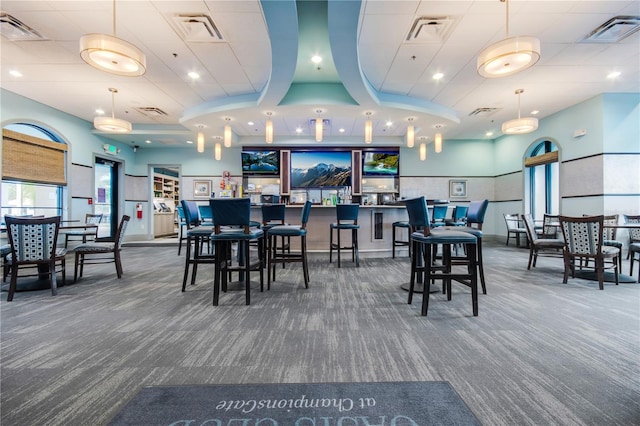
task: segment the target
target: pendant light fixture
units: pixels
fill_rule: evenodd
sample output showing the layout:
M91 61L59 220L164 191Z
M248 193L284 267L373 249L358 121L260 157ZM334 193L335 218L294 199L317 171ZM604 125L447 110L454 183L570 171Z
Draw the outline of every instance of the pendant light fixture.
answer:
M316 119L315 124L315 134L316 142L322 142L323 138L323 120L319 115ZM322 114L322 110L316 110L317 115L318 114Z
M373 132L372 123L370 117L372 113L370 112L366 112L367 118L366 123L365 121L364 141L367 145L372 143Z
M113 35L101 34L89 34L83 35L80 39L80 54L82 59L90 65L102 71L123 76L140 76L146 73L146 58L143 52L132 44L120 38L116 37L116 1L113 0Z
M111 117L105 116L98 116L94 118L93 123L94 127L98 130L106 132L115 133L128 133L132 131L132 124L128 121L116 118L115 119L114 110L115 94L119 91L115 88L108 88L112 95L112 113Z
M442 143L443 145L442 135L439 131L439 130L442 126L440 125L436 125L435 127L438 131L435 135L434 140L434 150L437 154L442 152Z
M220 142L216 142L214 146L214 158L216 161L220 161L222 156L222 147Z
M493 78L509 76L524 70L536 64L540 58L540 40L534 37L528 36L519 36L509 38L509 0L499 0L506 3L506 38L485 48L480 54L477 60L477 72L482 76L486 78Z
M227 124L225 125L224 130L224 146L227 148L231 147L232 143L232 132L231 127L229 123L231 118L227 117L226 116L225 120Z
M420 161L425 161L427 156L427 152L426 145L424 142L421 142L419 148L419 155Z
M199 124L197 126L200 130L197 134L197 140L196 138L197 144L197 152L199 153L203 153L205 149L205 138L204 134L202 131L205 125Z
M414 127L412 123L413 122L413 118L411 116L409 119L408 117L409 125L407 128L406 139L406 144L408 148L413 148L414 144L415 133L414 132Z
M271 116L272 114L271 112L267 112L267 116L268 116L265 127L265 140L267 144L269 144L273 143L273 124L271 120Z
M529 133L535 131L538 127L538 119L534 117L528 117L520 118L520 95L525 91L522 89L517 89L515 93L518 97L518 118L504 122L502 125L502 132L506 134L524 134Z

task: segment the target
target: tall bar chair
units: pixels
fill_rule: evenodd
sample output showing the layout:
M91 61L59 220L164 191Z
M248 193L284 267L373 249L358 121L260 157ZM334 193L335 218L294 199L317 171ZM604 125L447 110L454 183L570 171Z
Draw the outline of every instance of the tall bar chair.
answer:
M307 231L306 227L309 217L312 205L311 201L306 201L301 213L301 225L278 225L270 228L267 233L267 237L271 240L267 245L269 247L267 264L268 274L267 289L270 290L271 278L272 273L274 282L276 278L276 264L280 263L284 264L294 262L302 263L305 288L309 288L309 274L307 256L306 241ZM282 250L279 254L276 245L276 241L279 237L283 238L300 237L300 252L296 253Z
M430 221L425 199L423 195L418 198L404 200L409 217L409 222L413 229L422 229L411 234L412 249L411 276L408 300L408 304L412 303L416 277L418 273L424 274L424 286L421 315L426 317L428 309L431 280L443 280L443 288L446 288L447 300L451 300L452 296L451 286L452 280L461 283L471 288L473 317L478 315L478 294L477 283L478 279L476 259L476 251L477 238L469 232L440 228L433 229L430 225ZM465 247L465 254L464 258L459 258L454 264L451 252L451 247L462 243ZM432 252L440 244L443 250L441 267L434 264ZM466 272L462 271L458 267L454 272L453 265L463 266ZM424 266L419 266L418 259L421 255ZM462 259L466 261L464 265L459 261Z
M195 285L197 273L197 268L199 264L210 264L214 262L214 259L210 252L210 238L213 231L213 226L205 226L200 224L198 206L195 202L186 200L181 200L182 209L185 216L186 229L186 242L185 265L182 287L182 292L186 291L186 285L191 268L191 285ZM203 250L205 242L207 244L208 250L205 254Z
M332 252L337 249L338 265L339 269L341 266L341 250L350 250L352 254L352 261L356 262L356 267L359 267L358 236L358 231L360 227L358 224L359 204L336 204L336 210L337 222L330 224L330 263L332 263ZM340 235L343 230L351 231L351 246L341 246L341 240ZM336 244L333 239L334 229L337 233Z
M264 236L264 231L250 227L250 221L251 207L249 198L209 199L214 221L214 231L210 237L214 245L214 262L215 266L214 279L213 305L218 306L220 290L227 291L227 277L229 272L236 271L240 272L244 275L245 287L245 304L250 305L250 271L258 271L260 278L260 291L263 291L263 269L265 265ZM250 241L258 241L258 260L252 263L250 255ZM231 245L234 241L238 243L238 265L234 266L231 257Z
M267 250L270 250L272 242L268 235L269 230L275 226L286 225L285 220L286 208L286 204L264 204L261 206L262 220L261 228L265 233L265 240L267 244ZM286 249L290 254L290 237L282 235L280 239L280 249L283 253ZM273 244L275 244L274 249L277 249L277 239L273 239ZM283 262L282 266L284 269L285 265Z
M395 259L396 253L396 247L408 247L408 252L410 258L411 256L411 245L410 241L411 229L410 225L408 221L397 221L392 223L392 258ZM398 229L407 229L407 240L399 239L398 234Z

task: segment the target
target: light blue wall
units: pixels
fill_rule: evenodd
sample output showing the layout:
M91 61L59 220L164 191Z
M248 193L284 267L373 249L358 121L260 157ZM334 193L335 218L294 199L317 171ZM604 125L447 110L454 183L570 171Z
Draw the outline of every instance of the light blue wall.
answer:
M400 176L495 176L495 161L493 153L493 140L449 140L443 139L443 152L436 154L432 143L427 144L427 157L425 161L420 161L419 154L419 142L412 148L400 148Z

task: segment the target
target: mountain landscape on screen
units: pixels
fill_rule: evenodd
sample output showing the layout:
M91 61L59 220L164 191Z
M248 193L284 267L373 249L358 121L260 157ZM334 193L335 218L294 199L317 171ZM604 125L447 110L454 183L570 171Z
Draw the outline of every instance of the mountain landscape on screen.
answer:
M348 186L351 184L351 167L342 167L324 163L318 163L313 166L308 168L291 168L291 187L325 187Z

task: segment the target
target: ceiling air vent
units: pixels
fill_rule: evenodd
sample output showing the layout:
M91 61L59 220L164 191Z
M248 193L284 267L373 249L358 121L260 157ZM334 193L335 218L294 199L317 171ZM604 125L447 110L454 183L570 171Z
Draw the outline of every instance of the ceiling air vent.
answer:
M492 115L497 111L501 108L499 108L481 107L483 108L478 108L468 114L468 116L473 117L488 117Z
M139 107L134 109L138 110L137 111L146 116L155 118L168 116L168 114L164 111L159 108L155 107Z
M636 16L617 16L607 21L594 30L583 39L581 40L582 42L601 43L615 43L627 37L640 29L640 17Z
M419 43L436 42L441 43L445 41L452 29L454 20L447 17L423 17L416 18L406 38L406 42L413 43Z
M14 17L4 12L0 12L0 34L9 40L14 41L46 40L47 39L35 30Z
M174 23L180 34L185 41L194 42L221 42L225 41L220 31L209 14L179 14L173 18Z

